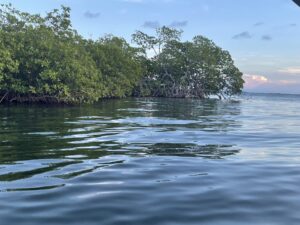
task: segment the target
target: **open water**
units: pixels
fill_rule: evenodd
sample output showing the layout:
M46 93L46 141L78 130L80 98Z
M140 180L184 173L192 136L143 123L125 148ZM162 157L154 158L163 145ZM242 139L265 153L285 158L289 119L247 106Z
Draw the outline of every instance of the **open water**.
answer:
M47 106L0 106L0 225L6 225L100 225L211 225L234 225L244 224L267 225L300 225L300 95L272 95L246 94L234 100L152 99L138 99L106 100L92 106L71 107Z

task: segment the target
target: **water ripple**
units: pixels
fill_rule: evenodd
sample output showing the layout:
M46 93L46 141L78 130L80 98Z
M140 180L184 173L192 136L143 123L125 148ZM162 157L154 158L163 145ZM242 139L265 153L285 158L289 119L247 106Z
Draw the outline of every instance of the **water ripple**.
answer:
M300 123L299 119L300 103L298 96L264 95L247 95L233 101L178 99L141 99L107 100L93 106L68 107L20 106L0 106L0 224L90 224L102 224L106 225L127 224L193 225L204 224L239 224L274 225L299 224L300 168Z

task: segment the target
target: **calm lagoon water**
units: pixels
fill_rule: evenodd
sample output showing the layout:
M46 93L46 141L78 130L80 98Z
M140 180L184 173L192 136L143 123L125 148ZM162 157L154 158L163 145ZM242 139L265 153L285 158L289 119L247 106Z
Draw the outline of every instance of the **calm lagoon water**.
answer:
M197 225L201 224L226 225L244 224L267 225L296 225L300 224L300 96L292 95L253 95L247 94L235 100L220 101L216 100L162 99L129 99L104 101L96 105L78 107L0 106L0 225L20 224L25 225L78 225L126 225Z

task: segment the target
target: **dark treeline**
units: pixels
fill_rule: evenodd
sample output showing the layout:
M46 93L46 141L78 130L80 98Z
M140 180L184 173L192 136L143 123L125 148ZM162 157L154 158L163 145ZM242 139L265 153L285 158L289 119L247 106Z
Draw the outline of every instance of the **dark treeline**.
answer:
M211 95L228 96L240 93L243 87L242 73L235 66L230 54L217 46L205 37L197 36L191 41L181 42L181 31L166 27L158 28L154 37L138 31L132 37L136 47L131 46L125 39L113 36L106 36L95 41L86 39L79 35L72 27L70 19L70 8L66 7L54 10L43 17L39 15L33 15L16 10L10 5L1 5L0 18L0 103L6 102L87 103L95 102L102 98L117 98L129 96L180 97L191 97L204 98Z

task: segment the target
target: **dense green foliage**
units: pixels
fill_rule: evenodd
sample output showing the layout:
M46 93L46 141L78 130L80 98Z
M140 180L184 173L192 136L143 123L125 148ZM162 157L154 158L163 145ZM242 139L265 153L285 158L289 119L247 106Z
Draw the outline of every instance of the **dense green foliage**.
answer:
M96 69L103 74L103 80L104 88L103 86L104 96L111 98L114 97L121 97L130 96L134 87L135 87L140 80L142 75L141 66L138 56L138 50L132 47L123 39L111 36L107 36L96 41L88 41L86 45L86 49L90 54L96 64Z
M49 13L44 17L37 15L31 15L17 11L10 6L2 6L0 29L0 55L1 59L0 68L0 90L3 100L12 101L22 101L63 102L70 103L93 102L104 97L123 97L131 94L133 86L139 81L141 73L140 66L136 56L136 51L132 48L122 39L115 37L108 37L95 41L88 41L79 36L76 31L72 29L70 19L70 9L65 7L60 10L55 10Z
M163 27L157 30L157 36L153 37L139 31L133 35L133 39L139 48L132 47L124 39L112 36L107 36L98 40L87 40L80 36L72 27L70 19L70 8L64 6L59 10L55 9L43 17L39 15L33 15L16 10L10 5L1 5L0 15L0 102L54 102L73 103L94 102L102 98L108 98L133 96L190 97L206 97L212 94L223 95L229 95L239 93L243 85L242 75L234 65L229 53L221 49L209 40L203 37L195 37L192 42L180 42L180 36L181 32L174 29ZM149 57L149 50L153 51L155 57Z
M210 40L201 36L197 36L191 41L182 42L180 39L181 32L167 27L158 28L156 37L150 36L139 31L133 35L133 40L143 49L145 53L150 50L155 54L147 63L149 68L147 71L147 76L144 76L137 91L139 95L167 97L196 97L203 98L212 95L217 95L221 97L237 94L241 92L243 85L242 73L235 67L229 52L223 50L217 46Z

